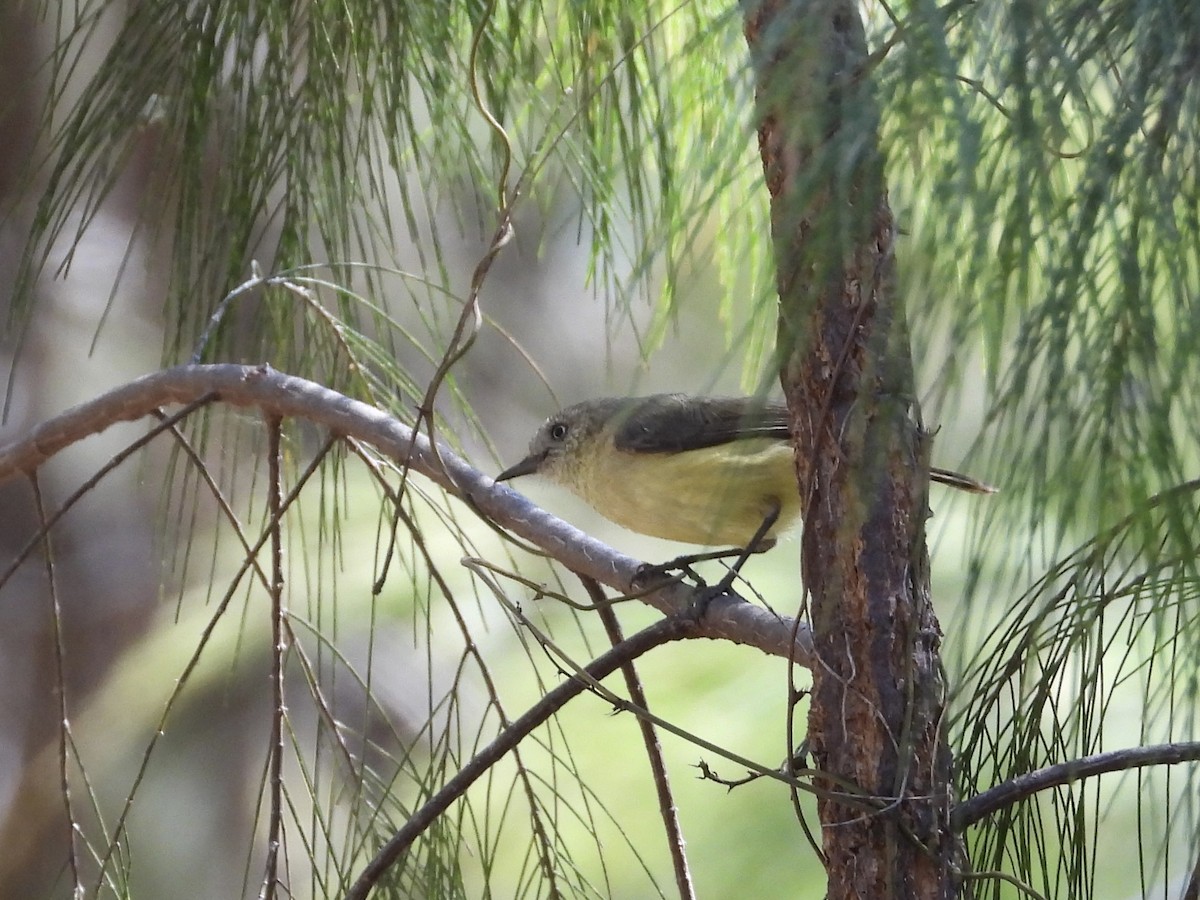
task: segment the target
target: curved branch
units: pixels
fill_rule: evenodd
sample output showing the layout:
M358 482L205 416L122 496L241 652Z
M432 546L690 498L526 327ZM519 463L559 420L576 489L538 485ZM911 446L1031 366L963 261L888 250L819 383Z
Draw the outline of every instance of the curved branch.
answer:
M565 705L568 701L588 688L588 683L581 677L569 677L548 693L472 759L416 812L376 854L346 894L346 900L365 900L377 881L428 827L481 776L530 733ZM692 617L674 616L659 621L621 642L589 664L584 670L592 679L599 680L657 646L692 635L698 625Z
M1156 765L1168 765L1200 760L1200 741L1132 748L1102 753L1054 765L1014 778L957 805L951 815L951 827L954 832L960 832L996 811L1025 799L1040 791L1102 774Z
M670 583L641 594L644 585L636 584L643 563L611 548L538 507L519 494L478 471L444 445L433 446L427 438L381 410L307 380L277 372L269 367L222 364L180 366L145 375L36 427L25 437L0 448L0 481L31 472L64 448L118 422L140 419L166 404L187 404L207 395L236 406L257 408L267 414L305 419L339 434L365 440L402 465L408 465L474 508L479 514L538 547L570 569L626 594L639 593L640 598L668 616L691 606L694 590L686 584ZM695 636L733 641L809 667L811 660L811 641L807 627L736 597L723 595L709 602Z

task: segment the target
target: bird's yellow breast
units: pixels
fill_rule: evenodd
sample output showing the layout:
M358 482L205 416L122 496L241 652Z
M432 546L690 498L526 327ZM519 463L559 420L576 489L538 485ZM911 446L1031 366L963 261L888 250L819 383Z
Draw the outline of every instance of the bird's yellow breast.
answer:
M672 453L636 453L617 451L610 444L598 452L584 452L559 479L608 519L632 530L667 539L703 545L746 546L771 511L778 505L779 516L768 537L790 527L800 512L790 444L776 439L743 439L711 447Z

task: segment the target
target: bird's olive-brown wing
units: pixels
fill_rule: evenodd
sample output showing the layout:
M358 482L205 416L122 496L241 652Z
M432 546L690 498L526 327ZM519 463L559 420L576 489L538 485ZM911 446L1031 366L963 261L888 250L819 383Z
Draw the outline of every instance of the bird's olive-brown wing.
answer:
M614 437L616 449L628 452L655 453L681 452L719 445L740 439L759 438L788 439L788 415L785 407L778 404L765 404L752 398L699 398L681 394L663 394L646 397L631 405Z

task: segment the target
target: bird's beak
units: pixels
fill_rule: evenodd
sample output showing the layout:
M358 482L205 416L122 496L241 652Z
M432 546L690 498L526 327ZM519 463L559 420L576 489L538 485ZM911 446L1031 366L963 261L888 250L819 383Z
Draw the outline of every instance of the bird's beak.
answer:
M519 462L505 470L495 477L495 481L500 482L521 476L537 473L544 458L544 454L537 454L528 456Z

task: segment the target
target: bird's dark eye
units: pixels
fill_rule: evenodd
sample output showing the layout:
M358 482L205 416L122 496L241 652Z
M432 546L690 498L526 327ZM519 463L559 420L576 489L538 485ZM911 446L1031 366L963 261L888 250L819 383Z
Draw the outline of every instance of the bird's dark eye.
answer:
M554 441L561 441L567 436L568 428L566 424L561 422L555 422L550 426L549 435Z

